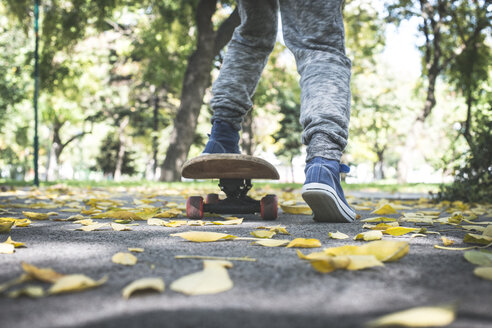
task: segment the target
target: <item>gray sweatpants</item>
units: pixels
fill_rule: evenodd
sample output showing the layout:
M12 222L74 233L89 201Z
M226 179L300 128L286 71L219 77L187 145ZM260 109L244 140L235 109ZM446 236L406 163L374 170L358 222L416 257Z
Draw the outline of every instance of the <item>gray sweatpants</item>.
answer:
M244 116L252 107L252 98L264 67L276 41L278 18L277 12L280 6L283 35L286 45L294 54L300 76L301 96L301 108L300 121L303 127L302 141L307 147L307 161L316 156L324 157L328 159L339 160L347 143L350 114L350 77L351 61L345 56L344 29L341 10L342 0L237 0L241 24L237 27L229 44L219 76L213 85L211 105L214 111L212 121L220 119L233 125L235 129L240 130L240 125Z

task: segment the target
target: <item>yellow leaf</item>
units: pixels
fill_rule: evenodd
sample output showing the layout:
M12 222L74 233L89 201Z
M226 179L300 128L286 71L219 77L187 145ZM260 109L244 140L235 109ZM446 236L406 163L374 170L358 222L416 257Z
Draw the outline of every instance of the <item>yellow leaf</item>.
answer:
M321 247L321 242L317 239L295 238L297 239L292 240L286 247L288 248L292 247L307 248L314 248Z
M111 223L111 228L115 231L129 231L133 230L128 226L123 224L114 223Z
M188 224L186 220L172 220L168 222L164 222L164 226L169 227L180 227Z
M147 220L153 217L159 210L160 209L155 207L152 207L148 208L144 208L141 210L134 213L142 220Z
M346 269L350 263L350 259L346 256L329 256L325 254L323 258L319 258L314 260L310 260L311 264L315 270L321 273L329 273L334 271L338 269Z
M85 226L75 229L76 230L81 231L85 231L87 232L100 230L109 226L107 223L96 223L98 224L93 224Z
M312 210L311 209L307 204L295 205L290 205L280 204L281 209L286 213L300 215L298 214L306 215L310 215L312 214Z
M390 227L392 228L388 228L382 232L385 234L388 234L394 236L399 236L418 230L417 228L401 227Z
M51 287L48 291L49 294L57 294L61 293L82 291L88 289L92 288L97 287L103 284L107 281L107 276L102 278L98 281L94 281L94 280L82 274L75 274L71 275L67 275L57 280Z
M102 213L91 216L94 218L103 219L115 219L134 220L142 220L142 218L136 214L130 211L120 210L113 210Z
M151 218L147 220L147 224L149 225L156 226L165 226L163 225L167 222L161 219L159 219Z
M7 233L11 231L11 227L15 224L14 223L13 221L0 221L0 233Z
M232 267L232 263L225 261L204 261L204 268L202 271L190 274L180 278L172 283L170 287L171 290L189 295L215 294L229 290L233 287L233 283L229 276L226 267Z
M346 256L350 259L350 261L349 265L345 268L348 270L360 270L365 269L371 267L380 266L384 266L384 264L380 261L373 255L350 255Z
M385 262L398 260L407 254L409 250L409 244L403 241L382 240L378 241L373 241L360 246L352 245L346 245L338 247L324 249L324 253L335 256L344 255L373 255L380 261Z
M41 213L25 211L21 211L23 212L21 213L29 219L34 220L45 220L49 218L49 215L45 213Z
M12 298L17 298L21 296L27 296L33 298L39 298L45 296L45 294L43 288L39 286L28 286L12 291L7 294L7 297Z
M369 241L378 240L382 239L383 233L379 230L370 230L372 231L368 231L360 233L354 237L354 240L360 240Z
M51 216L56 216L60 215L56 212L49 212L47 213L46 214L46 215Z
M379 223L376 225L364 224L363 228L371 229L372 230L379 230L383 231L389 228L398 227L400 223L396 222L390 222L388 223Z
M25 273L31 277L33 279L38 280L44 282L53 283L65 276L65 275L59 273L50 268L40 268L25 262L22 262L22 267Z
M139 248L136 247L132 248L128 248L128 251L137 253L141 253L144 252L144 248Z
M372 214L385 215L392 214L398 214L398 211L393 208L391 204L386 204L382 206L370 213Z
M373 217L375 218L370 218L359 220L362 222L378 223L379 222L393 222L397 220L395 218L381 217Z
M13 249L15 248L14 245L7 243L0 243L0 254L10 254L14 253L15 250Z
M132 266L136 264L138 260L137 257L130 253L119 252L119 253L114 254L112 258L112 262L115 263L130 266Z
M26 247L25 244L25 243L13 241L10 236L9 236L5 242L3 243L11 244L16 248L22 247Z
M488 225L485 229L482 234L484 236L491 237L492 239L492 225Z
M206 223L202 220L188 220L187 223L188 226L204 226L205 224Z
M163 292L165 288L165 284L162 278L143 278L132 282L128 285L122 290L122 294L125 299L128 299L133 293L137 291L139 292L153 290L151 291Z
M217 225L238 225L242 224L243 220L243 218L240 218L232 220L218 221L212 221L212 224Z
M351 205L354 210L359 211L369 211L373 208L367 206L355 205L353 204Z
M252 244L257 245L259 245L269 247L277 247L287 245L285 244L289 243L289 240L268 239L267 239L263 240L259 240L252 243Z
M450 246L454 244L454 240L452 240L444 236L441 236L441 240L442 240L444 246Z
M19 227L26 227L30 225L31 224L31 220L27 219L15 219L14 224L14 226Z
M238 237L232 235L221 233L213 232L193 231L189 231L187 232L186 232L171 234L171 236L175 236L180 237L189 241L196 242L214 242L220 240L228 240L237 238Z
M481 235L468 233L464 236L464 240L462 240L466 243L472 243L485 245L491 243L492 241L492 237L487 236L485 235Z
M368 327L383 327L390 326L413 327L442 327L451 324L455 319L455 309L449 306L443 307L439 307L419 307L390 314L379 318L368 323Z
M255 229L263 229L273 231L279 234L291 235L289 234L285 227L285 226L278 225L276 226L260 226Z
M250 234L257 238L264 238L269 239L273 237L276 233L274 231L264 230L256 230L250 233Z
M486 227L481 226L477 225L464 225L461 227L465 230L471 231L484 232Z
M177 216L182 214L183 213L179 210L175 208L173 208L160 213L153 216L155 218L172 218L177 217Z
M345 239L349 238L349 236L345 234L338 231L335 233L329 232L329 237L333 239Z
M474 269L474 274L479 277L484 279L491 280L492 280L492 267L478 267Z
M72 223L76 224L80 224L84 226L86 226L91 225L96 223L91 219L80 219L82 220L77 220Z

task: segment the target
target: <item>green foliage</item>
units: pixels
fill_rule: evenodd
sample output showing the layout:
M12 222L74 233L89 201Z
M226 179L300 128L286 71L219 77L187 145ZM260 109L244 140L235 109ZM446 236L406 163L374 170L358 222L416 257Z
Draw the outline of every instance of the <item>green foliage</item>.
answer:
M455 167L455 179L452 185L448 186L443 185L440 190L439 197L443 199L477 202L489 202L492 197L492 109L490 105L492 98L489 93L488 103L477 115L476 122L472 130L474 141L469 150L462 155L463 164Z
M102 142L99 155L96 159L96 165L93 169L101 171L106 175L111 175L115 173L118 154L120 147L120 142L115 134L108 134ZM122 174L132 175L136 173L135 165L134 160L135 153L132 151L125 151L124 152L121 170Z
M280 128L273 136L274 139L278 146L278 148L275 155L285 158L290 162L292 162L293 158L301 154L301 148L302 144L301 141L302 127L299 122L300 110L300 105L295 97L289 89L285 90L280 90L278 97L279 113L284 116L280 121Z

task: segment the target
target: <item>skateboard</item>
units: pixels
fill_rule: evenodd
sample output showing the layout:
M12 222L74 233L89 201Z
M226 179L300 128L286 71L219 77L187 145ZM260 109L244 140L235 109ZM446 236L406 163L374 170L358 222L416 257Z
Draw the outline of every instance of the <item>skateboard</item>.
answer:
M263 159L247 155L235 154L209 154L199 156L188 161L183 165L181 173L184 178L199 179L219 179L219 187L226 195L226 199L220 199L218 194L208 194L205 200L200 196L193 196L188 198L186 206L188 219L199 219L203 218L205 212L209 213L226 214L249 214L260 213L263 220L276 220L278 213L278 199L276 195L271 194L264 197L260 200L256 200L246 195L252 186L251 179L270 179L279 180L279 175L275 167Z

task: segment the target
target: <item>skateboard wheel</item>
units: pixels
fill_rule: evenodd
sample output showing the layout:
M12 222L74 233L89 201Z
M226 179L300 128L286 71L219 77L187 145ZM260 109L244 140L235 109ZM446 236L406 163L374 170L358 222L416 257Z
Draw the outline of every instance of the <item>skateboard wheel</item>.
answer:
M261 217L265 220L274 220L277 218L278 214L278 199L276 195L269 194L271 195L267 195L261 199Z
M187 216L188 218L193 219L202 219L204 214L203 207L203 198L200 196L193 196L188 198L186 206Z
M218 194L212 193L207 195L205 203L208 204L214 204L219 202L219 198Z

